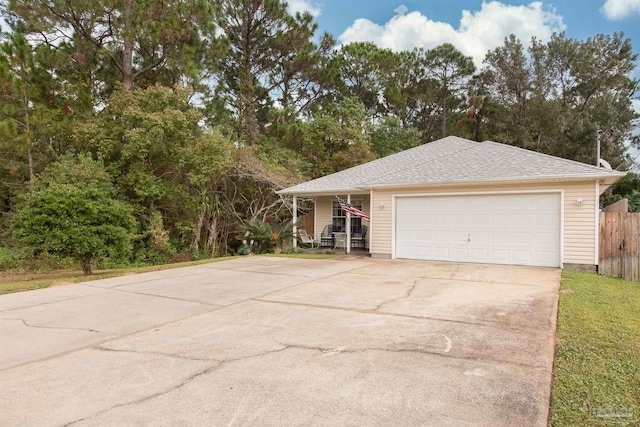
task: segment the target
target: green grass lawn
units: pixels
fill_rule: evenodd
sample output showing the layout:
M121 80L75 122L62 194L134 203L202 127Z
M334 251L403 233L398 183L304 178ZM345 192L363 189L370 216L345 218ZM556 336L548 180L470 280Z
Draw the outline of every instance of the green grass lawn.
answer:
M91 275L84 275L82 271L78 269L68 270L59 270L50 272L40 273L8 271L0 271L0 295L4 294L65 285L82 282L126 275L177 268L228 260L233 257L223 257L217 258L161 265L103 270L97 270ZM294 258L317 259L326 259L335 257L335 254L316 254L301 253L297 254L270 254L267 256L273 256Z
M640 284L581 272L564 271L562 281L558 317L557 349L555 361L550 426L640 426Z
M207 259L178 263L139 267L122 268L105 270L95 270L93 275L84 275L80 269L66 270L60 270L42 273L26 273L10 271L0 272L0 294L4 294L37 289L53 286L58 286L125 275L156 271L216 262L229 259L232 257L223 257L219 258Z

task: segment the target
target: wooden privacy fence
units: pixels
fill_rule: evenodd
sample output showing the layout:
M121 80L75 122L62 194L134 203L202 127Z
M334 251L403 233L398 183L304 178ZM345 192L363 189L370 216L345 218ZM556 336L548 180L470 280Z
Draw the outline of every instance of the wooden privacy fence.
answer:
M633 281L640 281L640 213L612 212L600 212L600 219L599 274L618 277Z

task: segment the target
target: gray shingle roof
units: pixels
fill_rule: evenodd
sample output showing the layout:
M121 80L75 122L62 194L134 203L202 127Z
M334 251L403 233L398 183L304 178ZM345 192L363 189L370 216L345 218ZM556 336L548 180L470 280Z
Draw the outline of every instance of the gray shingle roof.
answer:
M612 178L624 176L623 172L612 171L602 168L490 141L479 143L457 137L451 136L326 176L290 187L279 192L285 194L294 194L355 191L371 188L407 184L432 184L482 182L513 180L523 181L540 179L585 178L607 177Z

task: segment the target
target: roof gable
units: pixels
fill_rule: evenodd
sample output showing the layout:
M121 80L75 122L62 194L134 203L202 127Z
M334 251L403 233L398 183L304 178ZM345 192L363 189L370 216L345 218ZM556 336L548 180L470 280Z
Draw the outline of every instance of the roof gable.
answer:
M491 141L487 141L480 143L453 136L445 138L329 175L279 191L284 194L321 193L356 191L363 191L370 188L401 185L434 184L503 181L532 181L544 179L580 179L611 178L615 181L626 173L611 170Z
M373 186L389 184L440 183L501 181L510 179L521 180L540 178L593 176L599 174L616 173L599 167L552 156L512 146L489 141L485 141L468 150L457 152L429 164L424 164L408 169L399 170L395 173L381 178L371 179L361 185Z
M411 168L442 157L474 147L479 143L460 138L452 136L403 151L319 178L290 187L280 192L290 194L304 192L315 192L341 190L356 190L358 186L363 184L372 179L378 179L406 168Z

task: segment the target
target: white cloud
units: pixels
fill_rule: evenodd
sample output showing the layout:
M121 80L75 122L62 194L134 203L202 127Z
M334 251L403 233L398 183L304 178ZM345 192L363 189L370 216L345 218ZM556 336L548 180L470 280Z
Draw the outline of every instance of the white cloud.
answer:
M616 20L625 18L633 14L640 14L640 0L606 0L601 10L601 11L608 19L612 20Z
M505 37L513 33L525 44L534 36L543 41L549 39L553 32L560 32L566 28L561 17L552 10L544 8L542 2L533 2L527 5L516 6L506 5L497 1L483 2L480 11L463 10L458 29L446 22L433 21L418 11L396 15L382 25L373 22L367 19L358 19L338 37L342 44L360 41L370 41L382 47L394 50L410 50L416 47L433 48L447 42L455 46L465 54L473 57L475 64L479 67L487 51L501 45Z
M409 10L408 7L402 4L403 5L398 6L394 11L397 15L403 15Z
M309 0L289 0L287 1L289 13L293 13L291 14L308 12L314 17L318 17L321 13L321 8L318 4L313 2Z

